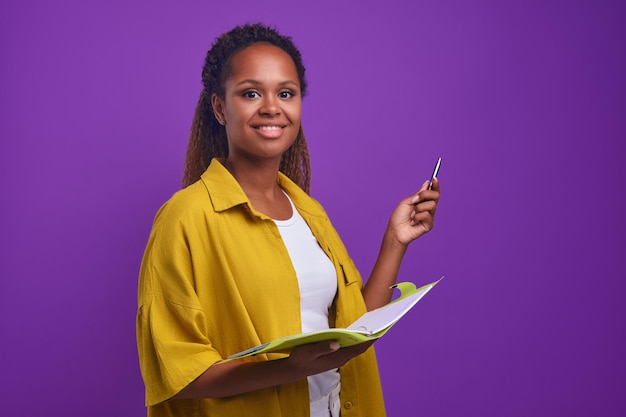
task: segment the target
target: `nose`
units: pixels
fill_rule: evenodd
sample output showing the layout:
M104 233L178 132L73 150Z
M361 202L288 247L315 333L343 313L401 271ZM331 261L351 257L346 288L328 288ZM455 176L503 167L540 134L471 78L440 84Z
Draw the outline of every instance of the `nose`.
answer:
M267 116L275 116L280 114L280 105L279 101L277 97L269 96L265 96L263 100L259 109L260 114Z

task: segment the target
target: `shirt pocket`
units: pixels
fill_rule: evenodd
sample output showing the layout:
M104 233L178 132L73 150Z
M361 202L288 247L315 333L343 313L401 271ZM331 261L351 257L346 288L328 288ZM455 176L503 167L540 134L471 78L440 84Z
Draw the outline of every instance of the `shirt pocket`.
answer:
M346 287L352 286L356 284L357 288L361 286L362 278L353 261L350 257L343 243L336 232L330 229L330 233L327 233L326 238L326 251L335 265L339 273L343 279L343 282Z
M346 287L361 283L361 277L355 265L350 258L346 259L339 259L338 263L340 267L340 272L343 276L343 280Z

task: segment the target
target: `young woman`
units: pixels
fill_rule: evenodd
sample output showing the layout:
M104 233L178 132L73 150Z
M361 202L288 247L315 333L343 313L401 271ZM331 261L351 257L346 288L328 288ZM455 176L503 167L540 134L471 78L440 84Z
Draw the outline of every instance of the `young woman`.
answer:
M242 25L220 36L208 52L202 74L204 87L197 107L188 148L183 190L176 193L157 213L140 272L137 335L141 369L146 387L146 400L150 416L340 416L381 416L385 414L375 356L370 343L342 349L333 341L302 346L287 354L266 354L228 362L220 362L231 354L288 335L334 327L345 327L367 311L388 303L407 244L432 229L439 193L439 182L435 179L431 190L426 182L418 192L401 201L390 217L377 261L365 285L322 207L308 195L310 178L307 146L301 123L301 103L307 87L301 57L290 39L263 25Z

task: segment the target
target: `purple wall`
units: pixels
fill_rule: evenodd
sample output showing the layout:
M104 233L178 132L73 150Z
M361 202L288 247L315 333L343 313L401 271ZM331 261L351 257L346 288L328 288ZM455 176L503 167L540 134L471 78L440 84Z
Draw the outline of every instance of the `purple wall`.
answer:
M626 199L623 191L626 130L626 5L618 1L405 1L372 3L363 1L261 2L69 1L4 1L0 7L0 254L1 402L6 416L66 415L145 416L135 345L136 282L140 260L156 209L178 188L189 126L199 91L202 60L214 37L238 23L261 20L292 36L303 52L311 91L304 104L304 120L313 160L313 195L323 202L360 269L368 275L389 213L397 201L415 190L428 176L438 155L444 158L440 176L443 192L435 230L411 247L399 279L423 284L444 275L448 277L377 345L389 416L625 416L626 339L625 272Z

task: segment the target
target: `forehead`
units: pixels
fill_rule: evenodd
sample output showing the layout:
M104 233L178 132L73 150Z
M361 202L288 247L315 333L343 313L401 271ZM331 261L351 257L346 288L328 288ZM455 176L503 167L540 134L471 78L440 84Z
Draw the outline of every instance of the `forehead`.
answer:
M291 57L284 51L280 48L272 45L259 43L247 47L236 53L232 58L230 69L230 78L250 77L254 75L267 77L273 74L274 77L285 78L298 82L298 76L296 67Z

